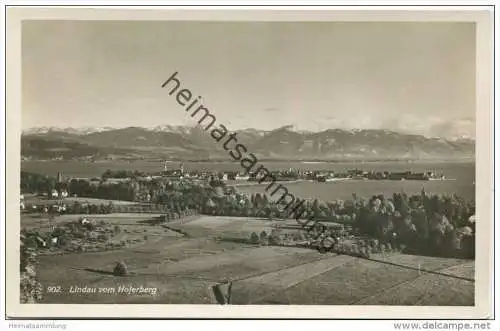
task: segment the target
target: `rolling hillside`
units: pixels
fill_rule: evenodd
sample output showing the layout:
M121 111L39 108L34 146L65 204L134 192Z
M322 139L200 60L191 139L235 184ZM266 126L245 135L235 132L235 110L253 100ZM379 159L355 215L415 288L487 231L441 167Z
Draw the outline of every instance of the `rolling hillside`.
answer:
M266 220L256 219L206 216L172 222L169 227L144 225L145 216L138 214L95 215L94 217L124 228L110 241L130 240L131 246L115 250L41 255L38 270L40 282L45 285L57 283L63 289L63 295L56 293L47 293L41 303L76 304L131 303L152 304L217 304L218 300L214 294L213 286L225 284L229 279L233 282L231 304L240 305L285 304L318 305L389 305L474 306L474 261L457 259L420 256L396 253L376 254L369 259L333 254L321 254L315 250L291 247L261 246L223 241L216 238L239 234L247 238L252 231L271 231L272 224ZM143 287L156 289L155 295L139 294L129 296L119 292L78 294L70 293L70 288L76 285L97 288ZM127 277L117 277L110 272L117 261L124 261L130 273ZM39 219L23 216L23 226L37 226ZM54 220L59 224L78 218L78 215L65 215ZM190 236L180 236L169 228L182 230ZM138 242L132 240L145 237Z

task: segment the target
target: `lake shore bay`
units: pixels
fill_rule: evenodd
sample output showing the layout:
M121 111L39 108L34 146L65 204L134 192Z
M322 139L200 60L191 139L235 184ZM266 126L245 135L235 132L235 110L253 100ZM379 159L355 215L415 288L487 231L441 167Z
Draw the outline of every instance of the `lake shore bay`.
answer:
M371 180L347 180L322 183L302 181L298 182L281 182L301 198L316 197L327 200L351 198L353 192L360 196L368 197L377 194L391 194L403 191L409 194L419 193L424 188L426 192L440 194L456 194L470 200L475 200L475 162L437 162L433 163L423 162L408 163L404 162L380 162L358 163L353 167L353 163L313 163L291 162L274 162L265 164L270 171L289 169L305 169L313 171L328 170L342 172L355 168L364 171L425 172L430 171L442 174L447 178L456 180L420 181ZM64 176L82 178L99 177L107 170L118 170L152 172L160 171L164 167L164 162L138 161L134 162L114 161L92 163L88 162L64 161L23 161L20 170L50 176L56 176L60 171ZM185 171L242 171L238 162L182 162ZM228 181L228 185L237 185L238 190L249 193L263 193L267 185L244 181ZM172 161L170 168L175 168L180 164Z

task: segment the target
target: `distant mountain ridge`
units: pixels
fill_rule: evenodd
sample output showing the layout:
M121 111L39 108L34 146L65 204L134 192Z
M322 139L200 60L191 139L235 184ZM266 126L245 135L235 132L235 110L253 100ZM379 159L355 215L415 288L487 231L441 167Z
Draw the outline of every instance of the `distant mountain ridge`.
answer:
M245 144L249 151L261 157L288 160L302 160L356 158L379 159L394 158L410 159L459 158L475 157L475 141L467 138L452 140L425 137L420 135L401 133L388 130L365 129L361 130L330 129L318 132L295 130L293 126L287 125L271 131L255 129L238 130L238 142ZM27 158L47 158L60 157L61 148L65 149L63 158L132 158L219 159L228 157L227 152L201 128L170 125L159 125L151 128L136 127L118 128L41 128L26 130L22 135L22 155Z

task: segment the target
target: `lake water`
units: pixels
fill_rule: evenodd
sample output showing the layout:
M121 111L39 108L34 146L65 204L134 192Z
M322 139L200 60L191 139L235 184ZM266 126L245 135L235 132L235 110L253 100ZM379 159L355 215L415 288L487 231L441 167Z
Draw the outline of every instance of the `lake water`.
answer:
M367 171L409 171L420 172L431 171L443 174L451 180L439 181L372 181L354 180L322 183L314 182L301 182L284 184L293 195L303 198L316 197L323 200L344 199L352 197L352 193L356 193L360 196L368 197L377 194L391 195L395 192L403 191L409 194L417 194L424 188L428 193L447 194L455 194L474 201L475 195L475 163L442 163L420 162L415 163L395 162L339 163L268 162L261 162L270 170L287 169L292 168L296 169L344 171L355 168ZM163 163L159 162L137 161L133 162L119 161L100 162L52 161L26 161L21 164L22 170L54 176L59 172L68 177L99 177L106 169L117 170L137 170L147 172L155 172L163 170ZM238 162L184 162L184 170L189 171L193 170L218 171L242 171ZM257 185L239 186L239 190L251 193L264 193L266 185ZM180 162L170 162L167 167L174 169L179 167Z
M349 180L319 183L308 181L282 184L296 197L307 198L317 198L322 200L345 199L352 198L352 193L365 197L381 194L389 196L396 192L405 192L409 194L419 194L423 188L427 193L438 194L456 194L468 200L475 200L475 163L437 163L405 164L389 163L381 163L348 165L342 164L329 164L328 169L339 171L343 171L356 168L368 171L409 171L420 172L431 171L444 174L449 180L420 181L368 180ZM266 184L252 185L238 186L238 190L249 193L260 193L265 192ZM314 165L324 170L325 165Z

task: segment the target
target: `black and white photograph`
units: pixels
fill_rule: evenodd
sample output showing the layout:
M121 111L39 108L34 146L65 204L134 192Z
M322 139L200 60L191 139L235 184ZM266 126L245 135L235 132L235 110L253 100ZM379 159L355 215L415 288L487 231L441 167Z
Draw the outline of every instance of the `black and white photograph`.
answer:
M19 284L8 283L19 289L19 303L40 306L52 304L103 305L147 304L162 305L286 306L408 307L476 307L480 301L477 259L491 257L491 248L481 246L479 223L488 229L494 220L488 210L476 211L478 176L492 176L477 170L476 130L490 132L477 124L479 111L490 115L492 108L478 109L478 24L470 20L390 20L329 20L306 16L298 21L278 14L262 19L149 19L91 19L88 14L81 19L23 19L19 24L19 132L12 135L19 143L18 155L8 156L19 179L15 202L19 221L18 233L7 234L19 238ZM480 198L488 204L492 192L486 192ZM484 281L493 271L483 269Z

